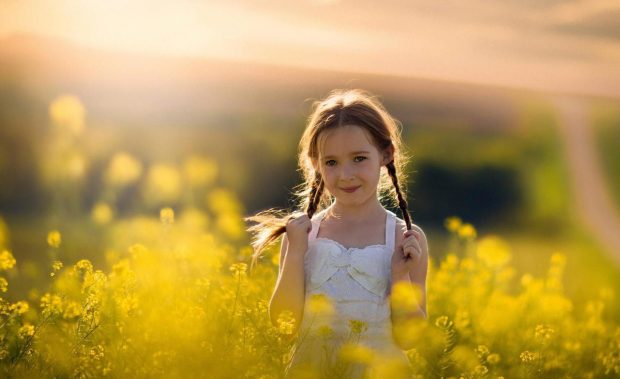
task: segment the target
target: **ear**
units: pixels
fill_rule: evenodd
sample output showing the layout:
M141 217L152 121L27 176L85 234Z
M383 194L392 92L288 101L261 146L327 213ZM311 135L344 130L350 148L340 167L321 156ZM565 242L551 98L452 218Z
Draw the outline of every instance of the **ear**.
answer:
M394 147L390 142L390 145L384 149L382 153L383 157L382 164L383 166L386 165L394 159Z

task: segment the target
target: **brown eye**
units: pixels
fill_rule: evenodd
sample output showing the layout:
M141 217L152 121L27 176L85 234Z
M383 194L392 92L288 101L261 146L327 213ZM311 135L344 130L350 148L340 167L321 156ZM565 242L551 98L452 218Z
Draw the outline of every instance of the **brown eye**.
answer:
M360 162L366 159L368 159L364 156L357 156L353 159L357 162Z
M325 165L328 166L332 166L336 164L335 160L329 160L325 162Z

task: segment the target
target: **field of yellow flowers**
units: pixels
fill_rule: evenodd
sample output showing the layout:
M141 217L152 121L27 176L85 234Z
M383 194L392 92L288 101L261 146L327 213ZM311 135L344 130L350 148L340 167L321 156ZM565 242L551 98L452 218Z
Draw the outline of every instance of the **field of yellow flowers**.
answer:
M243 206L234 194L224 188L208 186L217 168L209 160L197 157L187 159L182 169L154 163L146 175L141 196L159 211L120 216L115 213L119 192L142 176L143 167L139 161L124 152L111 157L103 178L105 190L90 212L90 221L104 229L105 264L97 265L90 260L62 261L66 242L62 224L45 235L31 236L47 243L45 272L39 274L39 287L20 300L11 295L12 283L21 281L24 271L11 248L10 226L0 218L0 377L32 378L85 377L131 377L282 378L295 337L291 332L292 320L283 313L278 326L272 326L267 312L268 302L276 280L278 259L277 247L271 248L257 266L250 270L251 253L243 221ZM394 362L352 342L337 352L341 365L355 364L367 366L369 378L610 378L620 376L620 326L606 311L615 299L612 289L595 287L587 304L577 306L563 292L563 273L567 258L559 252L552 255L546 275L539 277L517 272L511 265L511 247L497 235L478 236L473 226L453 216L444 223L451 237L448 252L431 252L428 282L428 319L395 326L397 335L416 346L407 352L414 373L407 373ZM61 176L63 186L73 178L79 178L86 166L78 153L71 154L72 144L49 144L56 153L43 166L42 173L55 172L50 182ZM50 107L51 118L67 133L79 133L80 106L74 99L66 98ZM396 308L411 306L416 294L404 287L395 287L390 299ZM307 305L317 316L334 312L328 298L307 298ZM338 373L319 366L306 377L337 377ZM60 200L74 196L68 188L50 184ZM364 323L351 320L352 337L364 332ZM206 199L199 203L177 201L181 197ZM183 187L192 188L189 194L182 195ZM175 201L175 209L161 204Z
M111 269L103 270L84 259L72 264L50 259L49 266L50 287L38 296L14 302L0 299L0 368L3 377L280 377L287 362L292 342L290 320L282 315L279 327L272 326L267 315L268 300L275 281L278 259L274 251L253 270L247 270L251 250L247 246L236 248L217 226L204 228L208 215L195 210L177 220L172 209L163 208L159 219L143 218L123 222L122 228L140 229L143 239L108 257ZM438 263L431 261L428 292L429 319L399 326L398 334L414 342L416 347L407 352L417 377L510 378L613 377L620 374L620 326L602 317L614 294L603 290L587 304L583 312L576 312L571 301L563 295L562 280L565 257L558 253L552 256L547 275L539 279L527 274L518 277L510 265L509 247L498 237L488 236L478 239L472 227L453 217L445 223L453 233L455 250ZM341 353L343 361L368 365L376 377L398 377L398 368L362 347L347 345ZM17 264L10 250L4 248L0 256L0 291L7 292L11 283L6 279ZM51 256L63 247L62 234L52 230L47 237ZM329 299L311 298L307 303L315 312L330 312ZM407 299L416 295L398 287L391 296L396 305L407 306ZM229 202L228 217L242 219Z

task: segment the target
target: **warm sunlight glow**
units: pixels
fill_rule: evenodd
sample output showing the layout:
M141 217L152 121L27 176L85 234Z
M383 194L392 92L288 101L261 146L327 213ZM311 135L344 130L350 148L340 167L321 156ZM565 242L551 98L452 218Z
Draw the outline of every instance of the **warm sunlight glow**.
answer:
M620 95L620 62L617 19L620 3L612 0L558 2L530 5L515 0L491 4L482 0L447 4L427 1L383 2L380 7L369 1L356 2L354 8L347 2L328 0L307 0L299 2L272 1L257 3L245 0L231 2L97 1L60 1L4 1L0 21L0 37L22 32L55 37L100 49L179 56L208 57L261 62L289 66L298 66L492 84L562 91L612 95Z

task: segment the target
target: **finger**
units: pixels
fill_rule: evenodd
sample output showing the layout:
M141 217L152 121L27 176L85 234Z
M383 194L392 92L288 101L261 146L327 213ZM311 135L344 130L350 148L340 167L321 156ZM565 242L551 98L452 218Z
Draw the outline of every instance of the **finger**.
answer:
M416 250L417 251L421 251L422 249L421 250L421 246L417 241L414 243L407 244L407 246Z
M421 249L420 251L419 247L413 246L408 246L403 249L404 255L407 258L413 258L421 256Z
M419 231L413 230L409 230L404 233L404 237L405 239L413 237L414 238L418 240L420 240L421 236L421 234Z
M413 256L412 255L413 251L412 252L412 247L408 245L403 245L403 251L402 249L403 255L403 257L406 259Z
M404 250L415 249L419 249L419 245L413 242L407 241L409 242L403 243L403 252Z

